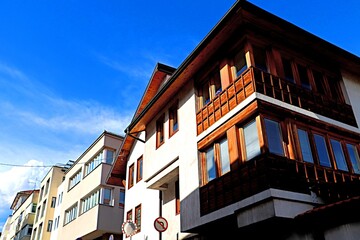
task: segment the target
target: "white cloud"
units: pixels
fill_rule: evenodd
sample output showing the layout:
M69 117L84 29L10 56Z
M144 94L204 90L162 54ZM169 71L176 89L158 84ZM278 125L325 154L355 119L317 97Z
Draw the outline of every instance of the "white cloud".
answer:
M44 163L36 160L30 160L24 164L25 167L12 167L5 171L0 173L0 177L2 185L0 189L0 199L1 197L0 206L0 216L9 211L9 209L15 197L17 192L21 191L28 190L38 189L41 181L50 168L46 167L29 167L32 166L44 166Z

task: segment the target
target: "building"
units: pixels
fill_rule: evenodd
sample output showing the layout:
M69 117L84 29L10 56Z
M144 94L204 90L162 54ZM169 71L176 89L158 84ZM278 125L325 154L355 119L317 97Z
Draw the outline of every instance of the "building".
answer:
M237 239L241 237L247 239L357 239L360 227L358 216L348 216L358 209L357 205L360 192L360 132L359 128L360 118L360 58L245 1L237 1L221 20L176 70L162 64L157 65L126 133L119 155L108 178L108 183L126 186L125 219L134 221L138 226L131 239ZM159 232L154 229L154 221L160 215L169 221ZM310 219L318 219L320 223L315 225Z
M32 236L32 240L42 239L43 240L50 240L51 232L53 228L54 210L56 205L57 199L57 191L58 187L61 183L63 181L64 173L62 170L62 167L57 166L53 166L48 172L45 176L41 182L39 196L37 205L35 218L33 228Z
M32 232L35 214L39 194L39 190L29 190L23 191L17 193L12 204L10 208L13 211L11 216L9 216L5 224L2 235L0 238L2 240L16 240L20 239L25 240L30 240Z
M65 172L64 179L57 189L55 196L58 196L56 205L55 203L52 233L51 239L109 239L110 235L115 239L120 239L121 229L121 225L123 221L124 189L118 186L114 187L109 185L105 182L122 141L123 137L110 132L104 131L91 145Z

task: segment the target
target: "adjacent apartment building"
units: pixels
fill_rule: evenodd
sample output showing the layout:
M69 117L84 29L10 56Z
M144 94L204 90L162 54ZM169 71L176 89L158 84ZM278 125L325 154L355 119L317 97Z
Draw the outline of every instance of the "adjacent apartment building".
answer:
M360 58L292 24L269 13L246 1L237 1L229 11L177 69L161 64L157 65L130 124L115 163L108 178L108 183L126 187L124 218L135 223L138 228L122 239L240 239L357 239L360 219L354 212L359 211L360 176Z
M10 208L13 212L8 218L4 226L2 234L0 237L1 240L30 240L32 232L35 215L39 194L39 190L29 190L23 191L17 193L12 204Z
M93 240L108 239L112 235L113 240L120 239L121 229L121 225L123 221L124 205L124 188L117 186L111 186L105 183L115 157L122 142L123 137L116 134L104 131L83 154L66 169L61 184L57 187L55 197L57 196L54 211L52 222L52 229L48 228L51 232L51 239L72 239ZM39 240L35 238L32 240Z

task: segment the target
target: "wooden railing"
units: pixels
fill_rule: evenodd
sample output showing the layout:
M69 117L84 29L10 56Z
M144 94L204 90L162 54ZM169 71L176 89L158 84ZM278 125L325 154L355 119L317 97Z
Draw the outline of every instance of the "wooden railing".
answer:
M289 81L280 78L265 72L259 69L251 67L244 72L241 76L232 83L213 99L205 106L197 112L197 132L200 134L243 101L250 95L255 92L258 92L270 97L274 98L287 103L325 116L353 126L357 126L354 114L350 105L345 103L341 103L324 95L321 95L299 86Z
M267 189L272 188L308 194L312 191L319 195L325 202L332 202L354 196L360 195L360 176L354 174L314 165L314 164L292 160L283 157L271 155L262 155L253 160L247 162L240 166L239 169L229 172L222 176L211 181L200 188L200 209L201 215L204 215L256 194Z

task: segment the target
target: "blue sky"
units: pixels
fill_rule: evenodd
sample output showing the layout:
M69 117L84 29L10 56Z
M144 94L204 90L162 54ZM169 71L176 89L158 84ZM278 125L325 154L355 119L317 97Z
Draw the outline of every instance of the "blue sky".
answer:
M161 62L176 68L205 36L235 2L234 0L226 0L209 2L203 0L159 1L121 1L117 0L63 1L34 1L12 0L0 2L0 149L1 153L0 164L41 165L45 166L77 159L86 148L105 130L121 134L129 122L156 63ZM274 0L252 0L251 2L280 17L360 57L360 2L356 0L348 0L340 4L334 0L302 1ZM42 178L49 168L16 167L0 165L0 179L2 183L0 190L0 230L10 212L9 207L17 191L31 189L38 186Z

